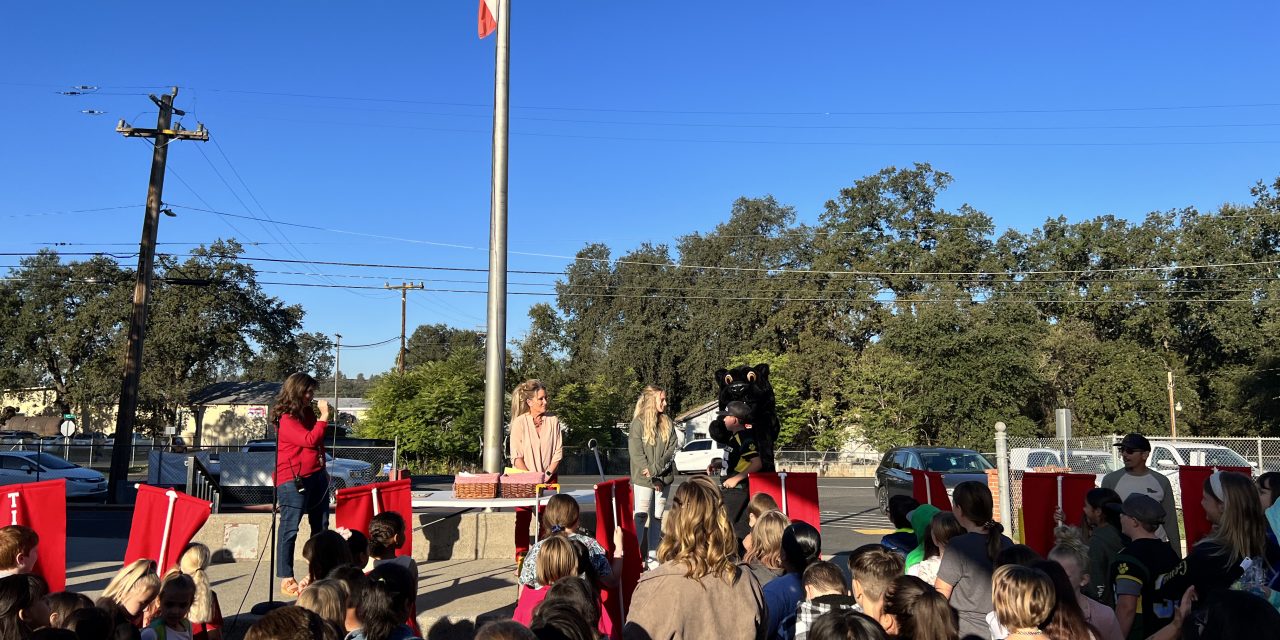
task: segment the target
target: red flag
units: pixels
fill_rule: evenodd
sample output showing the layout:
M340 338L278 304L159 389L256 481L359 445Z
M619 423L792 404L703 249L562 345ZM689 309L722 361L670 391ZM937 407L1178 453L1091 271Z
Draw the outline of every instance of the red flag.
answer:
M37 549L38 559L31 572L40 576L48 583L50 592L63 591L66 584L66 479L54 479L45 481L6 486L6 502L10 513L4 524L22 525L33 529L39 538Z
M921 504L930 504L944 511L952 511L952 506L941 473L918 469L911 469L913 484L913 497Z
M404 517L408 528L412 529L411 480L404 479L345 488L338 490L335 497L336 506L335 521L336 526L359 531L368 537L368 526L373 516L384 511L394 511ZM412 531L406 531L406 544L396 551L396 556L412 556Z
M634 520L632 516L632 489L629 478L619 478L595 485L596 511L596 539L612 557L613 551L613 534L615 526L621 526L623 533L623 570L619 586L605 588L601 594L602 615L599 627L601 632L613 637L613 629L622 629L631 597L642 569L642 562Z
M124 565L143 558L156 560L161 576L179 560L184 547L190 542L208 519L211 511L211 502L190 496L182 492L143 484L139 485Z
M480 40L491 34L496 30L497 26L498 4L500 0L480 0L479 7L479 18L478 33Z
M1182 499L1184 538L1188 552L1201 539L1211 531L1212 525L1208 520L1201 503L1203 496L1203 485L1214 471L1239 473L1251 478L1251 467L1225 466L1216 467L1202 466L1179 466L1179 481ZM1177 526L1176 514L1166 514L1166 526Z
M752 473L749 477L748 485L752 494L763 493L773 498L783 512L793 521L803 521L813 526L821 533L820 513L816 473L783 472L779 473Z
M1054 544L1055 510L1059 508L1067 515L1083 512L1087 492L1095 487L1096 475L1085 474L1026 472L1022 480L1022 521L1024 543L1042 556L1046 556Z

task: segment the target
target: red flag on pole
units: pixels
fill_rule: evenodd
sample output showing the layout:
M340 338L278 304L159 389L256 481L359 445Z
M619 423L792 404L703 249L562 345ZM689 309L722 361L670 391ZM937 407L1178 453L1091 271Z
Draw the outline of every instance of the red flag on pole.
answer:
M501 0L480 0L479 5L479 13L478 36L482 39L493 33L497 27L498 3Z
M210 515L212 503L172 489L167 489L146 485L139 485L124 563L128 564L140 558L156 559L161 576L179 560L182 551L208 519Z
M941 473L918 469L911 469L913 484L913 497L921 504L930 504L944 511L952 511L952 506Z
M1224 466L1215 467L1203 466L1179 466L1179 481L1182 500L1184 538L1188 552L1201 539L1211 531L1212 525L1208 520L1201 503L1204 494L1203 487L1205 482L1214 471L1239 473L1251 478L1251 471L1250 467ZM1166 526L1177 526L1176 514L1166 514Z
M641 571L641 559L637 534L633 517L632 490L629 478L619 478L595 485L596 511L596 539L608 553L613 554L613 528L620 526L623 531L623 569L619 587L606 587L601 593L602 614L599 628L601 632L614 637L613 629L622 629L626 619L626 614Z
M45 481L6 486L5 501L9 511L9 517L3 519L3 525L21 525L34 529L39 539L37 549L38 559L32 570L34 574L40 575L49 585L50 592L64 591L66 582L66 479L54 479Z
M779 506L781 511L793 521L799 520L808 523L821 533L820 512L816 473L780 472L782 473L753 473L749 475L748 485L752 494L763 493L772 497Z
M1087 474L1026 472L1022 480L1022 522L1024 543L1043 556L1047 555L1054 543L1055 510L1059 508L1067 515L1083 512L1086 495L1095 486L1096 476Z
M373 516L385 511L394 511L403 516L409 529L412 525L411 480L404 479L345 488L338 490L335 497L336 506L335 521L336 526L359 531L368 537L368 526ZM395 552L397 556L412 556L412 538L411 531L406 531L406 544Z

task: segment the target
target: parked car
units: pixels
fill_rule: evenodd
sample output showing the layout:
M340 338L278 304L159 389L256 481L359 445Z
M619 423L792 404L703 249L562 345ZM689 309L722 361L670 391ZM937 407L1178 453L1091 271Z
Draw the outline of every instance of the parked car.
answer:
M1045 448L1019 448L1009 449L1010 469L1014 471L1031 471L1043 467L1069 467L1073 472L1094 474L1097 478L1096 483L1099 487L1102 477L1120 466L1112 451L1085 449L1067 450L1068 464L1063 465L1062 450Z
M2 451L0 455L0 485L8 485L62 478L67 480L67 499L88 500L105 500L107 493L106 478L102 473L76 465L50 453L30 451Z
M674 465L677 472L681 474L694 473L705 473L713 461L718 459L723 460L725 451L712 440L707 438L692 440L684 445L674 456Z
M31 431L13 430L0 430L0 444L6 444L10 445L33 441L39 438L39 435Z
M1226 446L1198 443L1188 443L1172 441L1152 442L1152 450L1147 463L1148 467L1154 469L1167 476L1175 487L1178 482L1178 467L1184 465L1207 466L1225 466L1248 467L1252 469L1254 477L1260 474L1256 462L1249 461L1238 453Z
M887 513L889 499L896 495L913 495L912 469L920 469L942 473L949 499L955 486L966 481L988 482L985 470L993 468L989 461L979 453L970 449L935 447L896 447L885 453L876 470L874 484L878 503L882 511Z
M352 459L336 458L326 452L326 468L336 488L343 488L347 486L356 486L370 483L373 479L372 467L370 463ZM276 444L274 440L249 441L241 450L250 453L265 452L275 452ZM210 473L215 473L214 469L210 469Z
M80 432L73 434L70 440L70 444L78 446L84 446L93 445L100 446L109 444L110 442L105 434L96 431L88 433Z

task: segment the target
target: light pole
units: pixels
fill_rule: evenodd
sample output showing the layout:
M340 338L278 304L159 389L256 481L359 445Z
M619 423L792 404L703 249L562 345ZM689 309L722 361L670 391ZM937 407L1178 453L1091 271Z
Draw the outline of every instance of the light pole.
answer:
M333 414L335 423L334 426L333 447L336 448L336 444L338 429L340 422L340 414L338 406L339 392L340 360L340 352L342 335L339 333L335 333L335 356L334 379L334 391Z

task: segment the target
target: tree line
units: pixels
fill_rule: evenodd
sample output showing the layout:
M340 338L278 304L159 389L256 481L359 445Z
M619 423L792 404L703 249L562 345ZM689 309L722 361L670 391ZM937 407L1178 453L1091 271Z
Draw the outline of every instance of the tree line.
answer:
M1013 435L1051 435L1055 408L1073 409L1077 435L1170 431L1166 376L1173 372L1179 435L1280 435L1280 305L1280 183L1255 185L1249 204L1226 204L1207 214L1192 208L1151 212L1135 223L1108 214L1076 222L1053 216L1031 231L997 231L990 217L967 203L947 211L936 202L952 177L924 163L905 168L889 167L838 191L813 224L799 223L795 209L768 196L738 199L714 230L679 236L673 245L646 243L620 254L598 242L583 247L556 286L556 302L532 307L530 332L514 344L514 378L539 377L550 383L555 411L579 414L569 425L594 426L626 421L641 384L665 386L676 413L715 398L712 371L736 364L770 362L783 426L780 446L835 449L854 436L879 447L908 443L960 445L989 450L995 421L1005 421Z
M220 241L194 249L186 259L158 254L152 288L139 389L138 427L145 433L161 433L164 426L173 425L193 392L220 380L281 380L292 371L309 371L321 378L332 375L334 346L325 334L302 332L303 309L266 294L258 284L254 267L238 260L244 249L234 240ZM52 388L56 398L50 410L86 416L96 411L94 428L109 432L114 430L100 411L117 405L136 272L103 255L65 262L55 251L47 250L22 259L0 283L0 388Z

